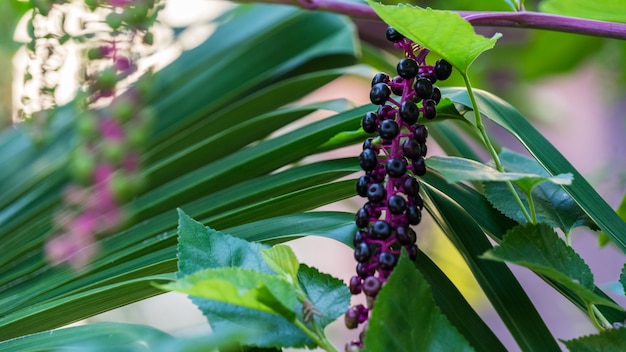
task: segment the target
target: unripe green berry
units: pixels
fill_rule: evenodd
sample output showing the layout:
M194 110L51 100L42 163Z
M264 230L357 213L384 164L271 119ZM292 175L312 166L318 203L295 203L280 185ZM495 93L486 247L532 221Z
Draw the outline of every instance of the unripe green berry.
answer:
M112 12L107 15L107 16L105 20L106 23L111 29L116 30L122 25L123 18L122 18L121 14L113 12Z

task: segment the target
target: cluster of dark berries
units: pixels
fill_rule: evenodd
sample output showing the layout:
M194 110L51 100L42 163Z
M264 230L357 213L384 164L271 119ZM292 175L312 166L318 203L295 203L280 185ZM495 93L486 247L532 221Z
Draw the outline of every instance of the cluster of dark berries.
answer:
M370 102L380 106L376 112L368 112L363 116L362 127L365 132L376 135L365 141L359 159L360 166L366 173L357 180L356 189L358 195L368 199L363 207L356 212L355 222L359 229L354 236L354 256L357 262L356 275L350 279L349 287L352 294L365 293L367 306L360 304L349 308L345 315L346 326L352 330L367 321L377 295L397 263L403 247L411 259L415 260L418 252L416 244L416 233L410 226L420 224L423 201L419 193L420 186L416 177L424 175L426 171L424 158L427 153L426 140L428 136L428 128L419 123L420 119L434 119L437 113L436 107L441 99L441 91L434 84L449 77L453 67L444 60L439 60L433 65L426 64L428 49L418 46L390 26L385 35L396 47L404 50L406 56L397 63L397 76L393 77L385 73L379 73L374 76L370 93ZM363 332L358 340L346 344L346 351L359 351L363 346Z

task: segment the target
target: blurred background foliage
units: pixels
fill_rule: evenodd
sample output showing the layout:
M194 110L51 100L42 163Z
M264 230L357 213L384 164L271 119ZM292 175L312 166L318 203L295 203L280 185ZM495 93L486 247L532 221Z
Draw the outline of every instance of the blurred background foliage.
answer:
M622 136L626 133L625 110L626 102L626 41L538 30L479 27L478 32L489 36L496 31L504 34L495 48L479 58L471 69L472 81L475 86L495 93L515 106L527 117L534 120L557 146L562 146L563 153L589 178L611 205L617 206L626 191L626 162L623 157L626 151ZM28 2L13 0L0 1L0 66L12 68L14 55L22 44L14 41L14 29L29 9ZM382 70L393 70L389 63L381 62L367 53L371 50L389 51L389 57L398 56L384 39L385 24L356 20L358 32L363 41L361 62ZM440 234L430 244L435 256L439 255L443 267L452 277L457 276L458 282L476 304L480 305L475 283L462 281L467 279L466 269L459 256L451 257L448 253L454 250ZM433 0L412 2L420 6L452 10L475 11L509 11L510 7L505 0ZM0 128L11 127L11 117L14 112L12 90L13 82L20 83L20 77L13 77L13 70L0 70ZM115 319L146 322L136 318L137 311L143 311L147 322L157 318L151 310L135 306L129 311L118 311ZM188 22L164 23L176 27L173 33L175 39L189 27L211 26L207 18ZM167 0L167 9L188 6L187 13L195 12L190 2ZM580 233L586 239L574 243L584 252L584 247L593 246L596 237ZM616 273L593 270L599 274L598 282L608 281L617 277ZM463 85L462 79L454 74L445 85L450 86ZM314 261L319 259L303 250L297 251L301 259ZM525 1L526 10L535 10L539 8L540 1ZM592 268L606 262L606 258L590 258ZM368 82L360 77L347 84L368 86ZM339 89L350 90L350 85L343 85ZM368 99L364 96L357 104L365 103ZM196 33L199 38L205 35L208 31ZM570 116L570 112L578 112L581 116ZM350 250L342 254L350 259ZM176 300L174 304L183 304L184 300ZM177 44L188 49L192 45ZM181 326L165 326L170 330ZM499 131L490 126L496 135ZM616 262L623 262L622 258L617 258ZM347 206L356 206L348 201Z

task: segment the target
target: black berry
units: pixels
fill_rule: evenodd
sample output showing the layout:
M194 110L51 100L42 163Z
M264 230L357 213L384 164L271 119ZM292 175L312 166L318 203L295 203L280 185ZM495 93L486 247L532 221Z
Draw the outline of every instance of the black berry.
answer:
M443 80L448 79L452 72L452 65L446 61L442 59L440 59L436 61L434 71L435 75L439 80Z
M402 144L402 149L405 156L413 160L417 159L421 156L422 148L419 142L418 142L414 139L410 138L406 138Z
M433 90L433 92L430 98L435 101L436 105L437 104L440 102L442 95L441 96L441 91L438 87L434 87Z
M391 177L397 178L402 176L406 173L407 167L407 166L406 162L404 158L392 158L388 160L386 164L386 168L387 174Z
M425 143L428 136L428 130L426 126L422 125L417 125L414 132L414 137L420 144L424 144Z
M349 289L351 293L356 295L360 293L362 288L362 279L358 276L352 276L349 282Z
M405 194L412 197L418 195L419 189L420 188L419 183L415 178L411 177L407 177L404 181L403 184L403 190Z
M398 124L393 120L388 119L383 121L382 121L379 128L379 134L381 138L385 139L390 140L394 138L399 134L400 130Z
M413 162L413 171L415 175L419 176L423 176L426 172L426 168L425 161L423 157L420 157Z
M404 39L404 36L398 32L395 28L391 27L388 27L386 31L386 39L389 41L394 43Z
M364 116L361 123L363 130L367 133L372 133L376 132L377 128L377 120L378 116L374 113L373 112L369 112L364 115Z
M362 231L357 231L354 236L353 239L353 244L355 248L357 246L365 240L364 236Z
M390 83L391 91L396 95L401 96L403 93L404 84L404 80L401 76L397 76L395 77L394 77L391 84Z
M407 204L405 199L401 196L396 194L388 198L388 207L391 213L396 215L401 214L406 210Z
M368 187L367 194L367 196L370 202L375 203L381 202L381 201L385 199L386 195L386 191L384 187L384 186L379 183L374 183Z
M374 269L370 268L367 264L361 263L359 262L356 267L356 272L358 276L364 279L365 278L374 274Z
M423 99L427 99L430 98L433 92L433 87L432 83L429 79L423 78L419 78L416 82L414 86L417 97L418 96Z
M404 101L401 105L399 110L399 114L402 120L409 125L412 125L416 123L419 117L419 110L417 106L414 102L410 101Z
M409 58L404 58L398 62L397 67L397 72L400 77L407 79L411 79L417 76L418 70L418 65L413 59Z
M384 105L387 100L391 94L391 89L387 84L383 83L378 83L371 87L370 94L370 99L373 104L380 105Z
M364 175L360 177L359 178L356 183L356 191L358 195L362 197L366 197L367 195L367 191L371 180L369 176Z
M430 99L426 99L423 103L424 113L424 117L428 119L432 119L436 117L437 110L436 109L436 103L434 100Z
M357 212L355 216L355 222L358 228L366 228L369 224L369 215L366 209L360 208Z
M373 239L377 239L382 240L386 239L390 237L392 232L392 229L388 222L387 222L383 220L377 220L370 228L370 233Z
M380 267L385 270L391 270L396 264L396 256L389 252L382 252L379 256L378 258Z
M367 149L362 151L359 157L359 163L362 169L366 171L370 171L373 170L376 166L378 162L376 153L372 150L371 149Z
M414 244L406 248L407 249L407 253L412 261L414 261L417 259L418 253L418 249L417 245Z
M389 79L390 79L389 75L388 75L384 73L378 73L373 77L371 85L372 86L376 85L374 84L383 83L389 83Z
M399 243L403 245L410 245L414 244L417 238L415 231L408 227L401 226L396 229L396 237Z
M420 223L421 221L421 213L420 209L416 206L415 205L411 205L407 207L406 215L407 219L407 221L412 225L416 225Z
M361 243L355 247L354 256L357 262L362 263L363 263L369 260L371 256L371 252L370 248L368 244L364 242Z

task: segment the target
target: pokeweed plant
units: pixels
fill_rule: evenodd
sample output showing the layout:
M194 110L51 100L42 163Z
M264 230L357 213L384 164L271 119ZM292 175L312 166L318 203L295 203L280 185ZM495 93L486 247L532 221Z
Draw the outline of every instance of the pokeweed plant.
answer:
M282 107L297 97L292 87L308 86L308 91L348 71L342 66L353 62L356 47L349 20L328 14L306 13L287 7L244 6L230 13L205 48L218 65L204 72L196 54L181 57L168 77L167 68L153 77L156 87L145 99L154 102L156 127L145 156L147 182L154 186L132 199L134 223L101 241L101 250L80 273L41 261L41 245L46 236L46 220L37 226L27 225L27 214L2 224L3 231L42 232L16 253L0 257L8 275L0 287L2 349L33 350L64 348L111 348L109 337L119 337L116 348L148 347L152 350L220 349L225 350L279 350L284 347L336 349L325 334L325 326L342 316L348 329L362 325L359 340L345 343L345 351L506 351L506 347L433 262L415 245L422 209L426 209L460 253L521 351L556 351L562 349L505 262L530 269L586 314L600 333L560 342L571 351L621 350L626 343L626 311L595 285L591 270L571 246L571 229L582 226L601 231L620 249L626 253L626 224L549 141L509 104L487 92L471 87L470 67L479 55L495 46L499 33L488 39L475 33L471 23L502 25L507 14L454 13L403 5L389 7L372 2L367 6L320 0L301 2L303 6L359 15L374 13L389 25L385 37L405 54L392 72L376 74L371 82L370 105L353 109L339 103L339 114L280 136L262 138L287 122L329 105ZM44 331L157 293L170 290L187 293L207 318L213 330L212 336L193 339L176 338L147 326L115 324L85 326ZM322 235L353 247L357 274L346 283L301 263L283 242L306 235ZM230 74L249 78L217 100L212 90L208 104L196 99L183 109L183 122L167 114L180 109L178 100L197 90L195 75L201 72L217 87L223 73L218 58L226 52L242 71ZM274 171L306 156L352 144L365 140L359 157L331 160ZM482 120L489 119L522 142L531 158L497 146ZM353 195L368 199L356 213L302 212ZM597 22L575 17L568 28L561 15L547 15L530 27L576 30L586 24L600 36ZM462 77L465 87L439 88L435 84L449 77L453 71ZM450 156L427 156L426 137L431 136ZM52 204L61 203L62 176L45 198ZM545 10L568 14L568 6L556 0L546 2ZM237 38L258 40L243 54L233 48ZM483 164L468 140L475 140L491 161ZM287 36L310 31L291 46L279 44ZM20 205L7 202L2 214L19 214ZM351 294L365 293L365 304L350 305ZM334 181L359 169L365 173L356 180ZM526 16L523 2L507 1L513 10ZM178 229L172 229L171 207L178 207ZM213 152L216 146L227 148L226 140L236 144L224 155ZM37 188L25 183L12 200ZM619 37L620 24L613 24L605 35ZM250 21L269 15L278 25ZM277 64L251 53L270 53ZM94 307L92 303L114 295L116 299ZM32 261L15 258L25 252L38 259ZM37 211L51 218L51 205ZM4 235L5 243L17 243L15 237ZM449 125L464 126L452 134ZM42 285L52 282L54 286L41 292ZM187 78L190 86L175 87ZM255 60L259 66L240 64ZM271 51L272 45L286 52Z

